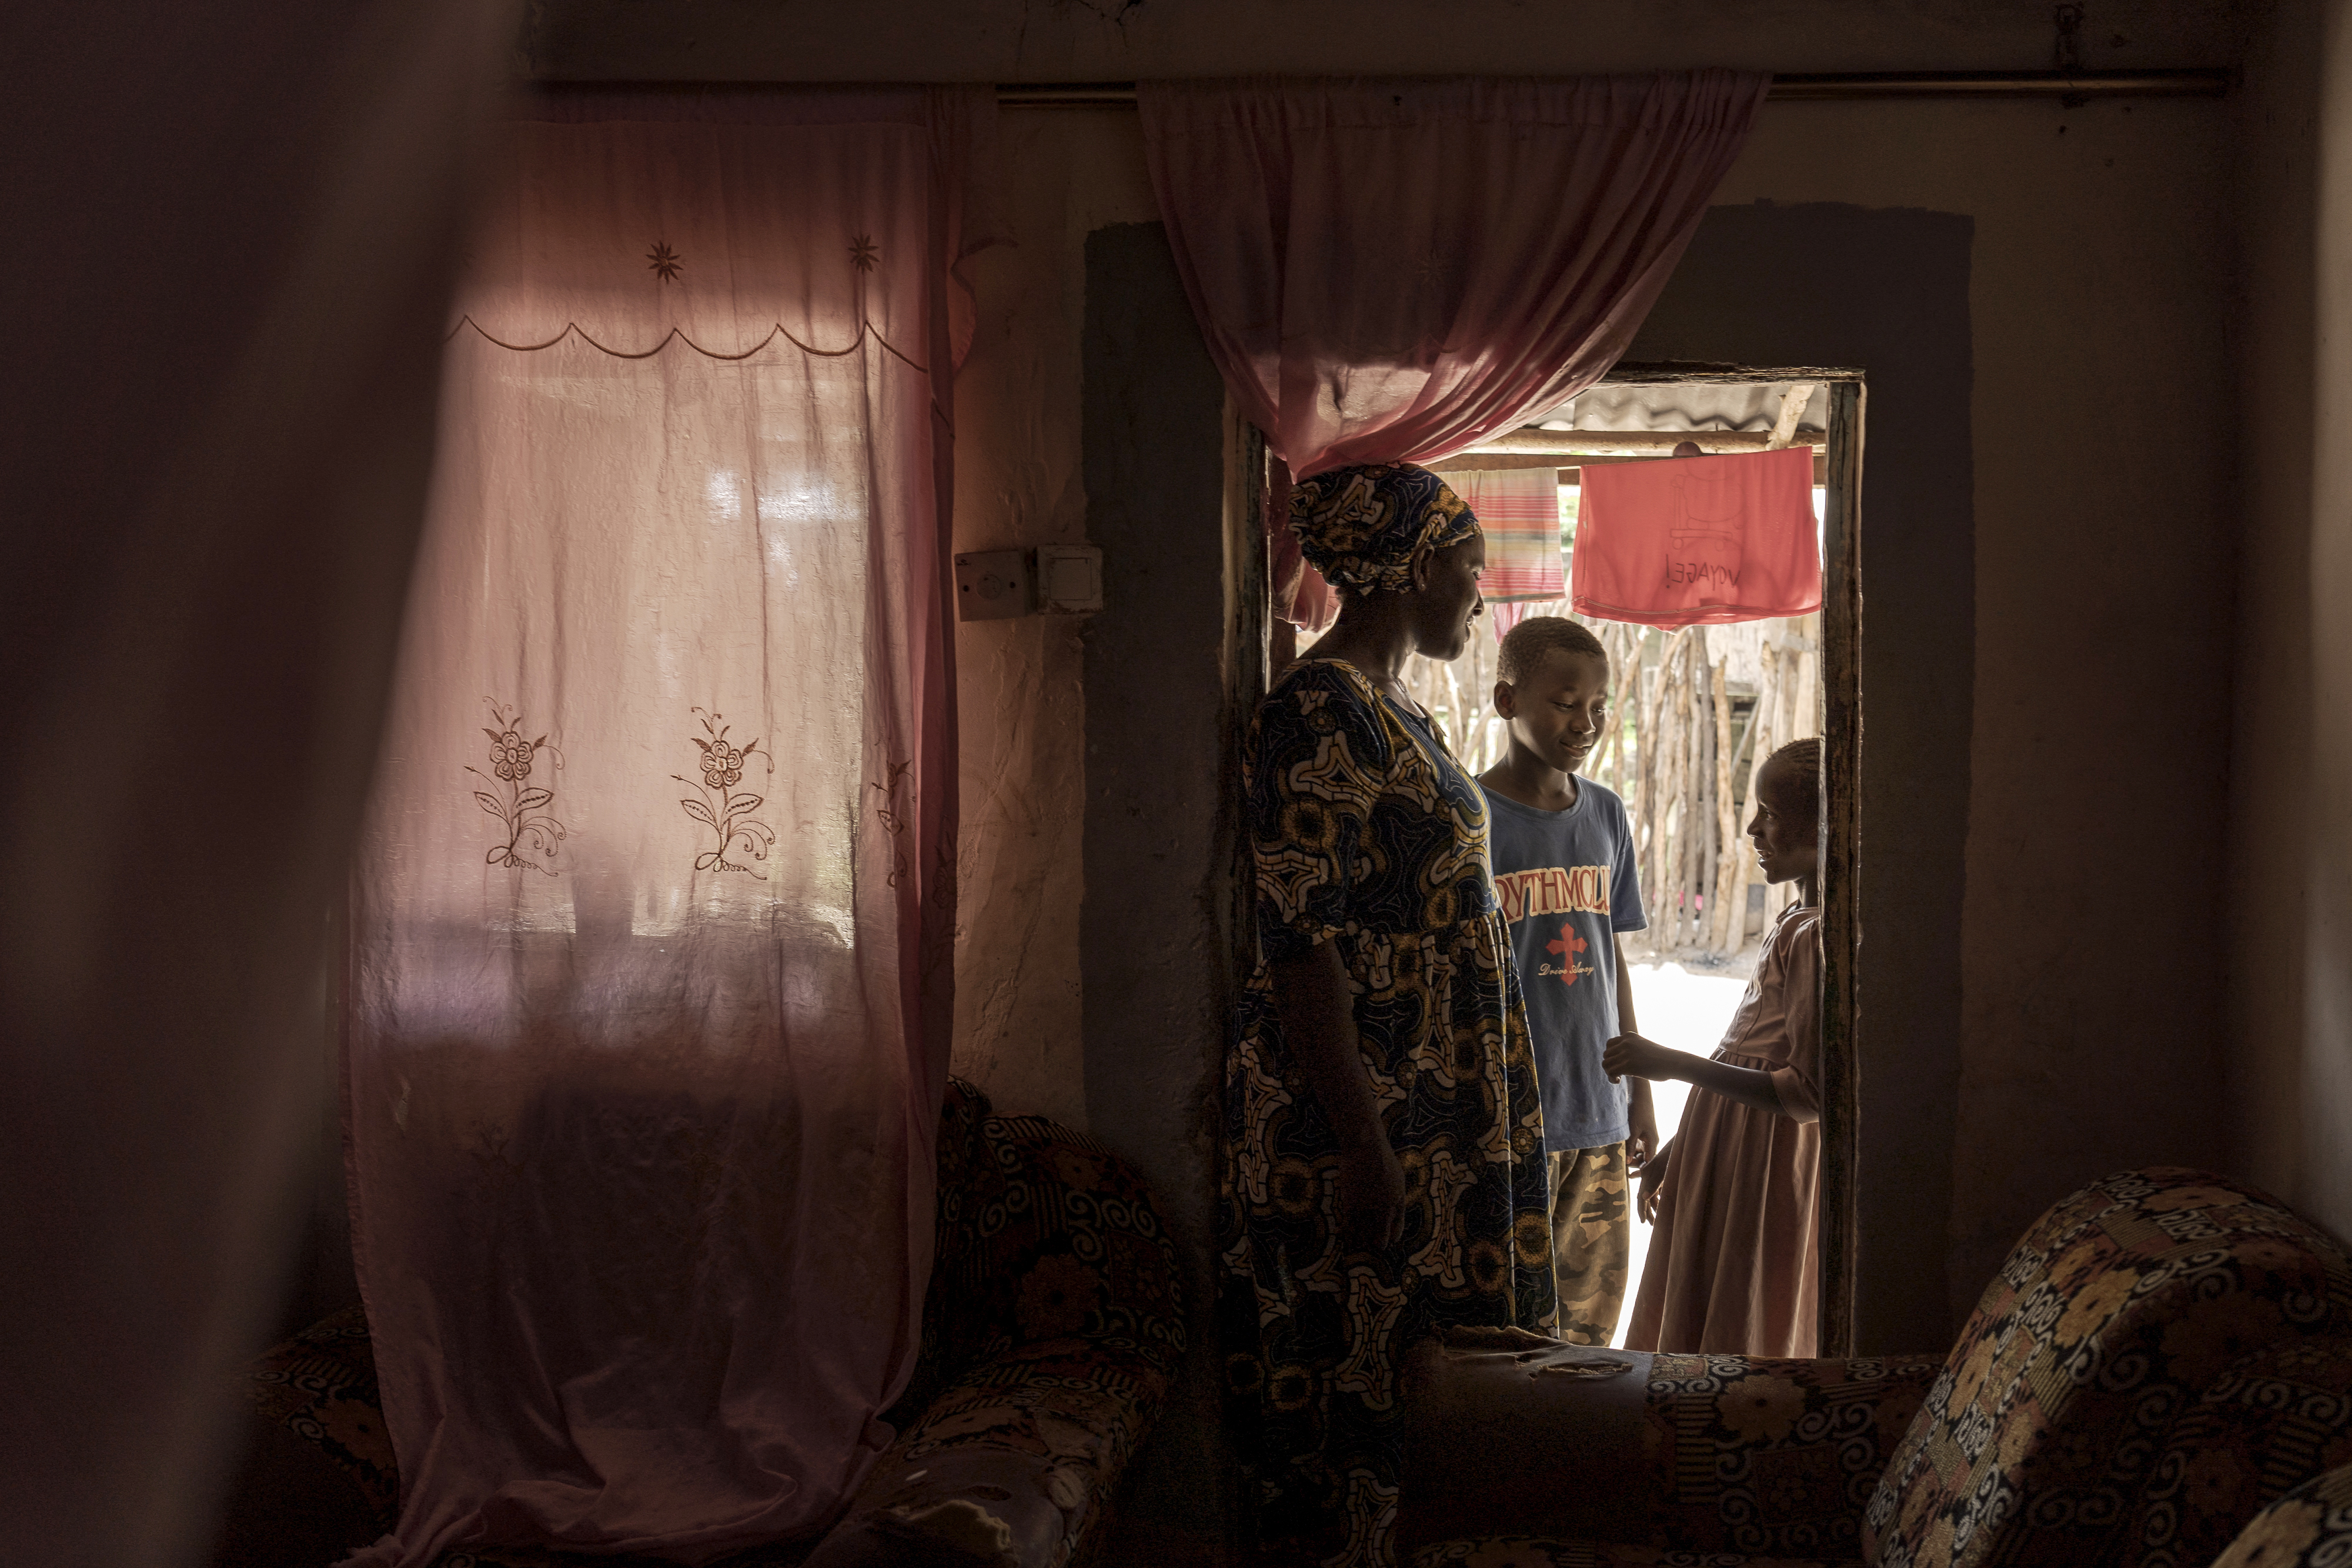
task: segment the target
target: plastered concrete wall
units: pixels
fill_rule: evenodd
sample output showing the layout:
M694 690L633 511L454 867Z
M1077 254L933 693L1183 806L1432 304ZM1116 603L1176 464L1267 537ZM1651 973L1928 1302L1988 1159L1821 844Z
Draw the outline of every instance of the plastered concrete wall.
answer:
M1237 708L1253 704L1263 669L1242 655L1226 583L1244 574L1241 552L1256 543L1245 503L1236 506L1224 389L1196 329L1161 225L1108 225L1087 238L1084 420L1089 528L1106 551L1105 607L1086 632L1091 703L1086 725L1085 1080L1090 1123L1100 1138L1133 1160L1153 1189L1174 1241L1192 1336L1185 1375L1136 1470L1109 1560L1179 1565L1218 1562L1226 1547L1230 1473L1218 1416L1223 1361L1213 1333L1213 1207L1223 1047L1231 1009L1239 842L1233 788Z
M1906 891L1921 902L1960 901L1958 953L1864 940L1864 1051L1897 1042L1908 1020L1873 1011L1870 993L1939 999L1956 969L1960 1009L1947 1199L1921 1176L1915 1265L1943 1271L1952 1313L1964 1313L2025 1225L2073 1184L2134 1164L2222 1161L2224 973L2195 913L2223 907L2223 835L2183 828L2226 819L2231 612L2231 432L2214 417L2213 388L2229 384L2231 110L2213 101L2141 102L2073 109L2032 103L1772 106L1719 198L1924 208L1969 219L1974 568L1973 693L1968 711L1888 712L1914 693L1874 688L1865 637L1865 768L1874 723L1968 725L1967 847L1962 884ZM1878 614L1896 586L1872 573L1870 541L1927 521L1875 506L1866 447L1864 505L1865 628L1902 635ZM1946 881L1947 868L1907 864L1908 844L1865 829L1864 865ZM1903 1267L1905 1216L1864 1200L1881 1215L1867 1266ZM1888 777L1883 747L1874 781L1942 797L1939 776ZM1881 1325L1934 1343L1923 1315ZM1757 277L1757 311L1772 312L1770 279ZM1846 260L1829 250L1812 262L1832 275ZM1864 1075L1913 1065L1865 1059Z
M1949 650L1962 707L1936 699L1934 682L1884 695L1916 704L1885 728L1945 724L1962 731L1969 792L1954 800L1948 768L1923 751L1882 778L1890 793L1949 802L1939 833L1966 839L1960 863L1911 864L1900 837L1870 839L1864 856L1937 919L1885 931L1863 968L1884 1006L1937 1008L1919 1032L1952 1043L1932 1061L1882 1063L1920 1090L1937 1141L1871 1199L1864 1252L1906 1289L1867 1322L1881 1348L1939 1344L2025 1224L2070 1184L2131 1163L2221 1160L2222 966L2179 959L2152 912L2215 909L2223 892L2218 833L2183 834L2181 821L2221 822L2225 810L2231 558L2226 496L2230 442L2210 418L2210 389L2227 382L2228 249L2212 214L2224 209L2230 111L2209 102L2077 110L2030 104L1772 106L1721 199L1925 209L1969 220L1975 640ZM1150 215L1130 118L1039 112L1005 117L1013 187L1060 178L1056 160ZM1865 465L1865 538L1927 520L1873 509ZM1784 308L1775 273L1751 279L1759 317ZM1111 204L1078 193L1063 241ZM2149 715L2174 711L2207 727L2201 746ZM1875 1041L1905 1039L1901 1014L1874 1016ZM1941 577L1910 592L1968 593L1964 580ZM1834 278L1841 258L1826 253L1798 261ZM1895 1104L1902 1140L1918 1125Z
M1081 618L1028 617L961 624L957 643L962 762L955 1071L986 1087L999 1107L1087 1127L1079 962L1086 705ZM1000 128L1001 230L1009 242L980 254L971 267L979 309L973 346L958 380L956 547L959 551L1087 539L1080 418L1084 246L1093 229L1155 215L1142 170L1139 128L1132 113L1066 112L1005 116Z
M1827 365L1866 371L1866 484L1859 530L1865 599L1862 660L1866 714L1860 799L1859 917L1865 958L1860 977L1856 1338L1864 1352L1931 1345L1949 1311L1948 1249L1943 1228L1919 1222L1951 1209L1953 1148L1964 1041L1961 951L1972 737L1948 716L1970 712L1974 682L1975 525L1970 413L1972 219L1923 209L1769 201L1712 208L1630 350L1639 361L1721 359L1755 365ZM1772 309L1756 308L1758 277L1774 277ZM1674 1045L1704 1050L1711 1041L1677 1039Z
M2279 5L2250 49L2242 97L2241 209L2245 247L2241 511L2243 519L2233 757L2231 1139L2235 1166L2343 1235L2352 1235L2352 458L2338 434L2352 413L2352 24L2343 4Z
M1929 1270L1943 1285L1880 1326L1912 1349L1938 1343L2020 1229L2070 1183L2126 1163L2222 1159L2224 965L2210 933L2224 903L2223 834L2231 654L2231 422L2215 390L2229 386L2231 107L2202 101L2063 108L2023 102L1772 104L1719 199L1927 210L1969 220L1974 580L1968 707L1927 717L1967 731L1969 787L1961 870L1908 895L1960 908L1957 939L1916 945L1895 977L1866 946L1863 983L1918 998L1959 997L1948 1136L1925 1159L1942 1174L1886 1194L1872 1266ZM2051 63L2046 0L1623 0L1567 8L1502 0L1300 0L1297 3L952 0L834 11L736 0L546 0L522 42L528 68L551 78L1077 79L1270 71L1556 73L1717 63L1790 70L2032 68ZM1077 1118L1076 759L1087 705L1136 698L1084 682L1065 627L965 628L968 849L959 1059L1008 1105ZM982 340L961 396L959 544L1066 537L1078 523L1076 351L1087 231L1153 217L1131 115L1026 111L1005 116L1003 172L1018 250L984 259ZM2082 40L2092 67L2232 63L2252 13L2226 1L2101 3ZM1759 272L1753 308L1774 310L1779 277ZM1865 465L1865 534L1914 525L1872 512ZM2304 1055L2281 1080L2315 1084L2318 1057ZM1871 841L1864 856L1900 864L1905 844Z

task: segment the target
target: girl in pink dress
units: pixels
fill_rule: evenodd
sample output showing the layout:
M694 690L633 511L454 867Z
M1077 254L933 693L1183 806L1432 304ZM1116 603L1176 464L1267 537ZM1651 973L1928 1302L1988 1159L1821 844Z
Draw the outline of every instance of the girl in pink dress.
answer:
M1720 1047L1710 1059L1674 1050L1635 1034L1619 1035L1606 1046L1603 1061L1609 1075L1681 1080L1693 1085L1678 1133L1642 1173L1638 1212L1655 1226L1625 1343L1630 1349L1805 1357L1816 1354L1818 1291L1820 906L1818 894L1820 742L1809 738L1772 753L1758 774L1756 814L1748 831L1768 883L1799 882L1800 899L1782 912L1768 934L1757 971Z

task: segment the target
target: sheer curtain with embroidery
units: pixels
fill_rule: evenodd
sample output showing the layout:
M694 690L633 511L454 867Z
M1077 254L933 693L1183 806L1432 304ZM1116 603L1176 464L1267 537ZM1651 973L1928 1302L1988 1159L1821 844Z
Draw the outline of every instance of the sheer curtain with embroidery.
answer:
M983 92L942 89L558 99L515 124L472 245L447 345L438 467L355 884L345 1104L357 1252L404 1492L399 1531L372 1558L416 1564L452 1546L526 1542L689 1560L821 1531L889 1434L877 1419L910 1371L929 1255L933 1127L946 1064L955 805L950 647L943 575L950 374L964 312L952 273L978 228L963 201L994 112Z

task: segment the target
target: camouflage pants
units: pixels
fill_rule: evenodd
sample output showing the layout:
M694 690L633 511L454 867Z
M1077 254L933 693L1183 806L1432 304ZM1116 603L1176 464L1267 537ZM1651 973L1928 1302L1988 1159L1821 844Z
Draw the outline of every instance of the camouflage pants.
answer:
M1549 1155L1550 1216L1559 1311L1559 1337L1576 1344L1607 1345L1613 1336L1625 1300L1630 1256L1631 1228L1625 1145L1622 1143L1601 1147L1562 1151Z

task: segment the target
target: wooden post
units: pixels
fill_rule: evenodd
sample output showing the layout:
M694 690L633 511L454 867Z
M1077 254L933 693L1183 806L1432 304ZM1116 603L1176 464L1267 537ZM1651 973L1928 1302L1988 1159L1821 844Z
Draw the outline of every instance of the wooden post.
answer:
M1799 648L1784 647L1780 655L1782 674L1780 729L1776 737L1776 748L1813 732L1805 723L1798 698L1803 655ZM1766 900L1767 919L1777 917L1793 899L1797 891L1794 882L1769 885Z
M1712 904L1712 879L1716 858L1716 814L1714 788L1715 730L1711 680L1714 666L1712 640L1704 627L1696 629L1690 668L1692 693L1693 727L1690 750L1692 768L1686 795L1688 827L1683 883L1685 905L1684 939L1686 945L1703 944Z
M1601 777L1604 764L1613 765L1622 747L1622 724L1615 721L1619 712L1618 695L1622 683L1622 667L1617 645L1622 640L1614 624L1604 624L1597 632L1609 670L1608 692L1610 718L1605 724L1586 763L1587 776L1597 779Z
M1634 825L1645 883L1653 901L1657 897L1658 880L1654 849L1662 837L1658 737L1664 691L1671 657L1672 641L1669 637L1662 642L1656 666L1644 675L1636 665L1640 701L1636 737Z
M1756 779L1766 758L1780 742L1773 725L1780 703L1779 651L1767 643L1759 662L1759 679L1756 706L1751 716L1747 792L1746 798L1752 812L1756 800ZM1735 956L1744 946L1747 925L1747 893L1753 869L1753 858L1743 846L1735 858L1736 881L1733 890L1733 918L1723 951L1727 956Z
M1465 711L1465 700L1453 664L1449 662L1438 664L1446 695L1450 730L1457 758L1466 758L1469 737L1467 716Z
M1731 706L1727 691L1727 657L1712 666L1712 694L1716 710L1717 761L1715 774L1718 854L1717 871L1710 893L1710 943L1718 952L1726 949L1727 936L1733 936L1736 950L1735 923L1740 912L1734 908L1732 896L1735 882L1744 890L1744 881L1738 869L1746 857L1739 853L1738 808L1733 790L1733 770L1736 760L1732 740Z
M1822 1150L1819 1354L1837 1358L1855 1354L1857 1115L1862 1066L1860 1001L1856 961L1864 936L1859 924L1860 778L1864 742L1860 660L1864 606L1858 517L1862 491L1864 388L1858 380L1832 383L1823 536L1824 591L1816 662L1825 703L1821 859L1823 900L1821 1044Z
M1471 690L1465 699L1473 716L1469 751L1472 773L1483 771L1496 760L1501 748L1495 743L1496 716L1491 704L1498 648L1488 629L1473 626Z
M1718 660L1712 656L1714 638L1710 638L1710 657L1696 672L1704 714L1700 748L1702 760L1696 797L1699 808L1699 837L1703 849L1694 867L1694 920L1691 939L1695 946L1706 946L1720 904L1717 886L1721 861L1719 825L1721 796L1717 787L1721 750L1719 708L1717 695Z
M1820 691L1821 655L1818 652L1808 650L1799 654L1796 698L1796 720L1791 737L1798 738L1822 734Z
M1612 704L1612 727L1617 738L1617 748L1612 762L1613 789L1622 800L1626 795L1626 757L1628 745L1640 741L1637 730L1630 742L1624 731L1627 720L1638 720L1642 653L1648 638L1646 627L1627 626L1621 628L1620 643L1623 666L1619 675L1617 697Z
M1675 855L1677 834L1676 816L1684 748L1681 714L1687 706L1680 674L1688 643L1686 629L1674 633L1661 664L1656 767L1653 783L1654 817L1651 881L1668 915L1661 929L1662 947L1671 947L1676 939L1674 925L1678 905L1674 895L1678 863Z
M1690 915L1689 896L1692 886L1692 852L1698 827L1695 797L1699 764L1698 705L1696 701L1696 672L1705 648L1703 629L1688 628L1676 685L1677 767L1674 820L1674 853L1669 870L1675 894L1674 938L1677 947L1685 944Z

